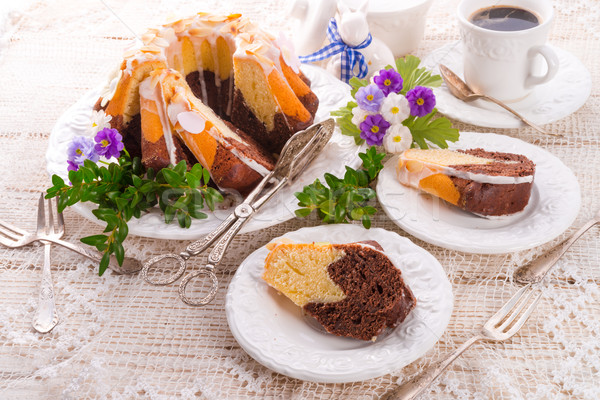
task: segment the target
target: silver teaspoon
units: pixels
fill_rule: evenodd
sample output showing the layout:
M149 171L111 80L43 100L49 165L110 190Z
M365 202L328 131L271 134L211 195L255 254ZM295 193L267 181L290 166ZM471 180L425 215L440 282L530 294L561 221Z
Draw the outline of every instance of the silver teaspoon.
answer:
M449 90L452 95L465 102L470 102L479 99L484 99L498 105L516 116L525 123L539 132L543 134L561 137L564 135L547 132L537 125L527 119L519 113L501 101L489 96L483 94L477 93L472 89L456 74L443 64L440 64L439 67L441 75Z
M556 263L575 241L594 225L600 222L600 210L598 210L594 217L584 225L568 239L561 243L545 254L539 257L528 264L520 267L514 272L513 277L515 280L521 283L535 283L540 281L545 277L548 272Z

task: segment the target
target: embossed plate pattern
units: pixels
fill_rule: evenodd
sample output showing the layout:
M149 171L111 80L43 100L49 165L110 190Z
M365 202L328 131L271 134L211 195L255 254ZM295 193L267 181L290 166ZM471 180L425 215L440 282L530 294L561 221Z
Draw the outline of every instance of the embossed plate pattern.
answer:
M378 228L367 230L357 225L329 225L301 229L282 236L298 242L326 241L334 243L347 243L365 240L375 240L379 242L392 262L402 271L403 277L417 298L417 305L404 322L374 342L366 342L327 334L312 326L303 318L301 309L264 282L261 277L268 250L264 247L257 250L242 262L229 286L226 298L226 314L231 331L243 349L258 362L275 371L294 378L318 382L349 382L369 379L380 376L407 365L420 357L437 342L448 324L453 306L451 286L441 265L431 254L400 235Z
M293 193L302 189L306 185L328 172L338 175L344 173L346 165L356 167L361 164L357 155L361 150L351 137L343 136L337 127L332 138L322 152L295 182L282 188L243 228L242 233L263 229L285 221L294 217L297 201ZM89 92L63 114L58 120L52 131L46 156L47 162L47 170L50 175L57 174L67 179L67 149L72 137L85 134L91 116L92 108L99 96L100 89ZM208 212L208 218L204 220L194 220L190 229L181 229L176 222L165 224L162 212L157 208L144 215L139 219L133 219L128 223L130 234L154 238L171 239L196 239L205 235L212 231L233 211L232 207ZM350 98L350 87L318 67L303 65L302 70L312 82L312 88L320 100L319 108L315 117L316 122L322 121L328 118L331 111L345 105ZM95 222L99 222L92 213L95 205L90 203L78 204L71 207L85 217Z
M494 134L467 132L461 132L459 142L449 144L451 149L464 149L481 147L487 150L524 154L536 164L536 171L530 201L525 210L517 215L493 219L482 218L461 210L437 198L401 184L397 181L396 174L397 157L389 159L379 176L377 186L378 199L389 218L407 232L424 241L446 248L470 253L497 254L517 251L532 248L552 240L565 231L574 221L579 211L581 200L579 185L572 171L557 158L544 149L511 137Z
M555 78L544 84L537 86L532 93L523 101L508 104L526 118L538 125L548 124L563 118L575 112L585 103L591 92L592 83L590 73L582 63L571 53L555 46L550 46L556 53L559 59L559 69ZM444 85L434 89L437 102L436 106L440 112L447 116L463 122L479 126L494 128L519 128L525 126L519 119L507 111L484 100L477 100L468 104L453 96ZM463 78L463 67L462 46L460 42L455 42L442 47L429 54L423 61L423 66L432 69L435 73L439 74L438 64L442 63Z

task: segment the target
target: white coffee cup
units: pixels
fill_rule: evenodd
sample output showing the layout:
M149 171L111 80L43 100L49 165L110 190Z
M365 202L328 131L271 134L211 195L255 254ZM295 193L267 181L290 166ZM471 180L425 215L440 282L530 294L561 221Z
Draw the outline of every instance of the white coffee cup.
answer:
M462 38L465 80L474 90L507 102L515 102L523 99L531 93L536 85L542 84L552 79L558 70L559 64L558 58L553 50L545 44L553 18L553 8L550 0L462 0L458 7L458 16ZM493 6L511 6L528 10L537 16L540 24L532 28L516 31L498 31L482 28L469 21L474 12Z

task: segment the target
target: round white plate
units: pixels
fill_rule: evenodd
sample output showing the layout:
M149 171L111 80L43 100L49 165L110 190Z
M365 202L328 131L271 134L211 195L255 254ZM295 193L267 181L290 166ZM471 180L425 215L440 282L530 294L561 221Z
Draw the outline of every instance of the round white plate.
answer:
M592 83L590 73L582 63L574 55L567 51L554 46L550 46L556 53L559 59L559 69L556 76L549 82L535 87L534 91L525 99L509 105L526 118L539 125L548 124L563 118L575 112L585 103L591 92ZM519 128L525 126L517 117L498 106L484 100L479 100L469 103L464 102L453 96L444 84L440 87L434 89L437 102L436 106L439 111L447 116L460 121L483 127L498 128ZM423 65L439 75L439 64L444 64L463 79L463 59L461 42L456 42L442 47L429 54L423 61Z
M269 252L264 246L251 254L239 267L229 286L226 298L226 314L231 331L242 348L258 362L275 371L294 378L311 381L332 383L360 381L380 376L407 365L420 357L437 342L448 324L453 306L451 286L441 265L431 254L395 233L378 228L367 230L360 226L343 224L305 228L282 236L300 242L326 241L333 243L347 243L366 240L376 240L383 248L390 259L402 272L403 278L417 298L417 305L403 322L375 342L368 342L335 336L319 330L304 319L301 308L266 284L261 277L265 259Z
M378 178L377 189L378 199L389 218L407 232L424 241L446 248L470 253L497 254L517 251L536 247L555 238L566 230L573 222L578 214L581 202L579 185L572 171L556 157L541 148L514 138L502 135L470 132L461 132L459 141L448 146L453 149L483 148L487 150L524 154L536 164L536 168L530 201L526 208L516 215L490 219L480 217L462 210L438 198L399 183L396 176L397 157L390 159L385 165Z
M322 178L325 171L337 175L343 174L346 166L357 167L361 162L357 155L363 149L354 143L354 138L342 135L338 127L322 152L295 182L282 188L242 229L242 233L258 230L281 223L294 217L294 211L297 207L297 200L293 194L312 182L317 178ZM100 94L99 89L89 92L63 114L58 120L52 131L46 156L48 173L67 178L67 149L73 136L84 135L90 120L92 109ZM180 228L176 221L168 225L164 223L164 217L160 209L156 208L137 219L133 218L128 224L130 234L147 237L167 239L195 239L210 233L233 211L233 207L212 211L207 210L208 218L204 220L193 220L190 229ZM351 99L349 86L337 79L320 68L304 64L301 69L312 82L311 87L318 97L320 102L315 118L315 123L328 119L331 111L345 105ZM79 203L71 207L85 217L95 222L100 223L92 213L95 205L91 203Z

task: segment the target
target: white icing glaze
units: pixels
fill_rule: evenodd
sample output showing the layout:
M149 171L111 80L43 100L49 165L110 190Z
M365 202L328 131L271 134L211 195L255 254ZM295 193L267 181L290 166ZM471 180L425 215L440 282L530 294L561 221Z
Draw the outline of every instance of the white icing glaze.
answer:
M156 108L161 124L165 141L171 164L177 165L176 150L173 139L170 120L167 115L166 103L162 89L162 86L158 81L154 87L152 77L147 77L140 85L139 94L140 92L140 97L153 102L156 104ZM146 109L149 112L153 112L153 110Z
M418 189L420 181L434 174L441 174L474 181L479 183L498 184L512 184L529 183L533 181L534 177L533 175L518 177L495 175L491 175L466 171L461 171L451 167L419 161L423 167L420 171L409 171L406 167L406 161L415 161L410 158L406 158L404 152L399 158L397 170L397 176L399 181L404 184Z

